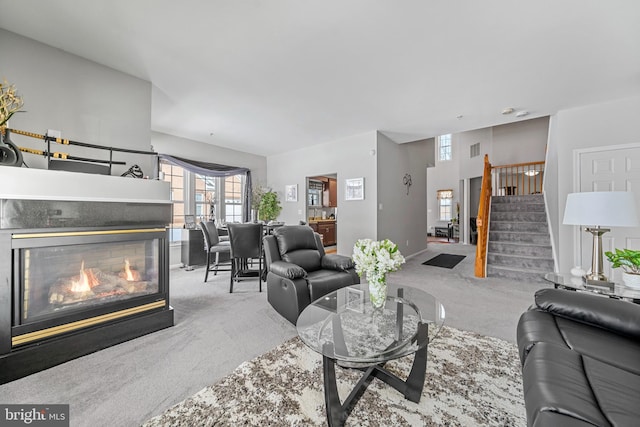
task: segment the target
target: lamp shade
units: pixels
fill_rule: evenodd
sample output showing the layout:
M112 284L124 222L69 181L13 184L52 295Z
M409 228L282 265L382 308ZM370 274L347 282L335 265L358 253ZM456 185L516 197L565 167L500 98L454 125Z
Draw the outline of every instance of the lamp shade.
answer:
M635 199L633 193L624 191L604 191L600 192L588 192L572 193L567 196L565 211L563 220L563 224L573 225L596 226L634 227L639 225Z

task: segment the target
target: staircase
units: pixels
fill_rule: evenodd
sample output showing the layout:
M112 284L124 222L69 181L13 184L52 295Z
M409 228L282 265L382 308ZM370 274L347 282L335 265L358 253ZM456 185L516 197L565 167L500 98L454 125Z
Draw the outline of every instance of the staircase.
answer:
M544 274L554 271L554 264L543 196L539 195L505 196L492 196L491 203L487 258L487 277L500 277L511 278L516 280L525 278L530 281L545 283Z

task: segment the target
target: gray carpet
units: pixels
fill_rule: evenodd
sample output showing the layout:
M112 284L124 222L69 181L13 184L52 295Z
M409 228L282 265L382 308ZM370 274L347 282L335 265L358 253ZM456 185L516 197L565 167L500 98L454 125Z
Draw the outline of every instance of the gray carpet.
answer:
M245 281L236 286L232 295L228 293L228 273L222 273L203 284L204 271L203 267L190 271L171 269L171 304L175 308L176 326L95 353L13 382L0 386L0 403L55 403L70 404L71 426L129 426L138 425L226 376L242 363L265 353L296 335L295 328L275 312L266 301L266 292L259 293L257 281ZM473 277L474 247L455 244L444 245L430 244L429 249L409 259L402 269L389 275L389 282L418 287L437 296L446 308L446 325L514 342L517 318L533 301L533 294L541 284L503 279L477 279ZM421 262L442 252L468 255L455 269L427 268Z

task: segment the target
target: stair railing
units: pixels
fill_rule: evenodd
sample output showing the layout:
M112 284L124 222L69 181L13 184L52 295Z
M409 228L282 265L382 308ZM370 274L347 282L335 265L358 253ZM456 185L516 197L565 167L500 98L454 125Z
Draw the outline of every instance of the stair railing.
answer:
M542 184L544 172L544 161L537 162L533 162L496 166L492 166L492 180L494 184L494 195L499 196L513 196L517 195L542 194Z
M477 240L475 266L475 276L481 278L486 277L486 264L488 237L488 231L490 207L490 203L492 192L492 168L487 154L484 155L484 167L477 220L476 221L478 237Z

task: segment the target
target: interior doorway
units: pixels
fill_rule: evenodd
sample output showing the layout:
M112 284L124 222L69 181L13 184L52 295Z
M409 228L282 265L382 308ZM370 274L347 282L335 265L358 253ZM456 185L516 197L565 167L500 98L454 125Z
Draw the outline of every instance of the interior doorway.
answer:
M306 215L306 222L321 236L326 252L334 252L337 246L338 226L338 220L337 173L326 174L310 176L306 178L306 191L305 195Z

